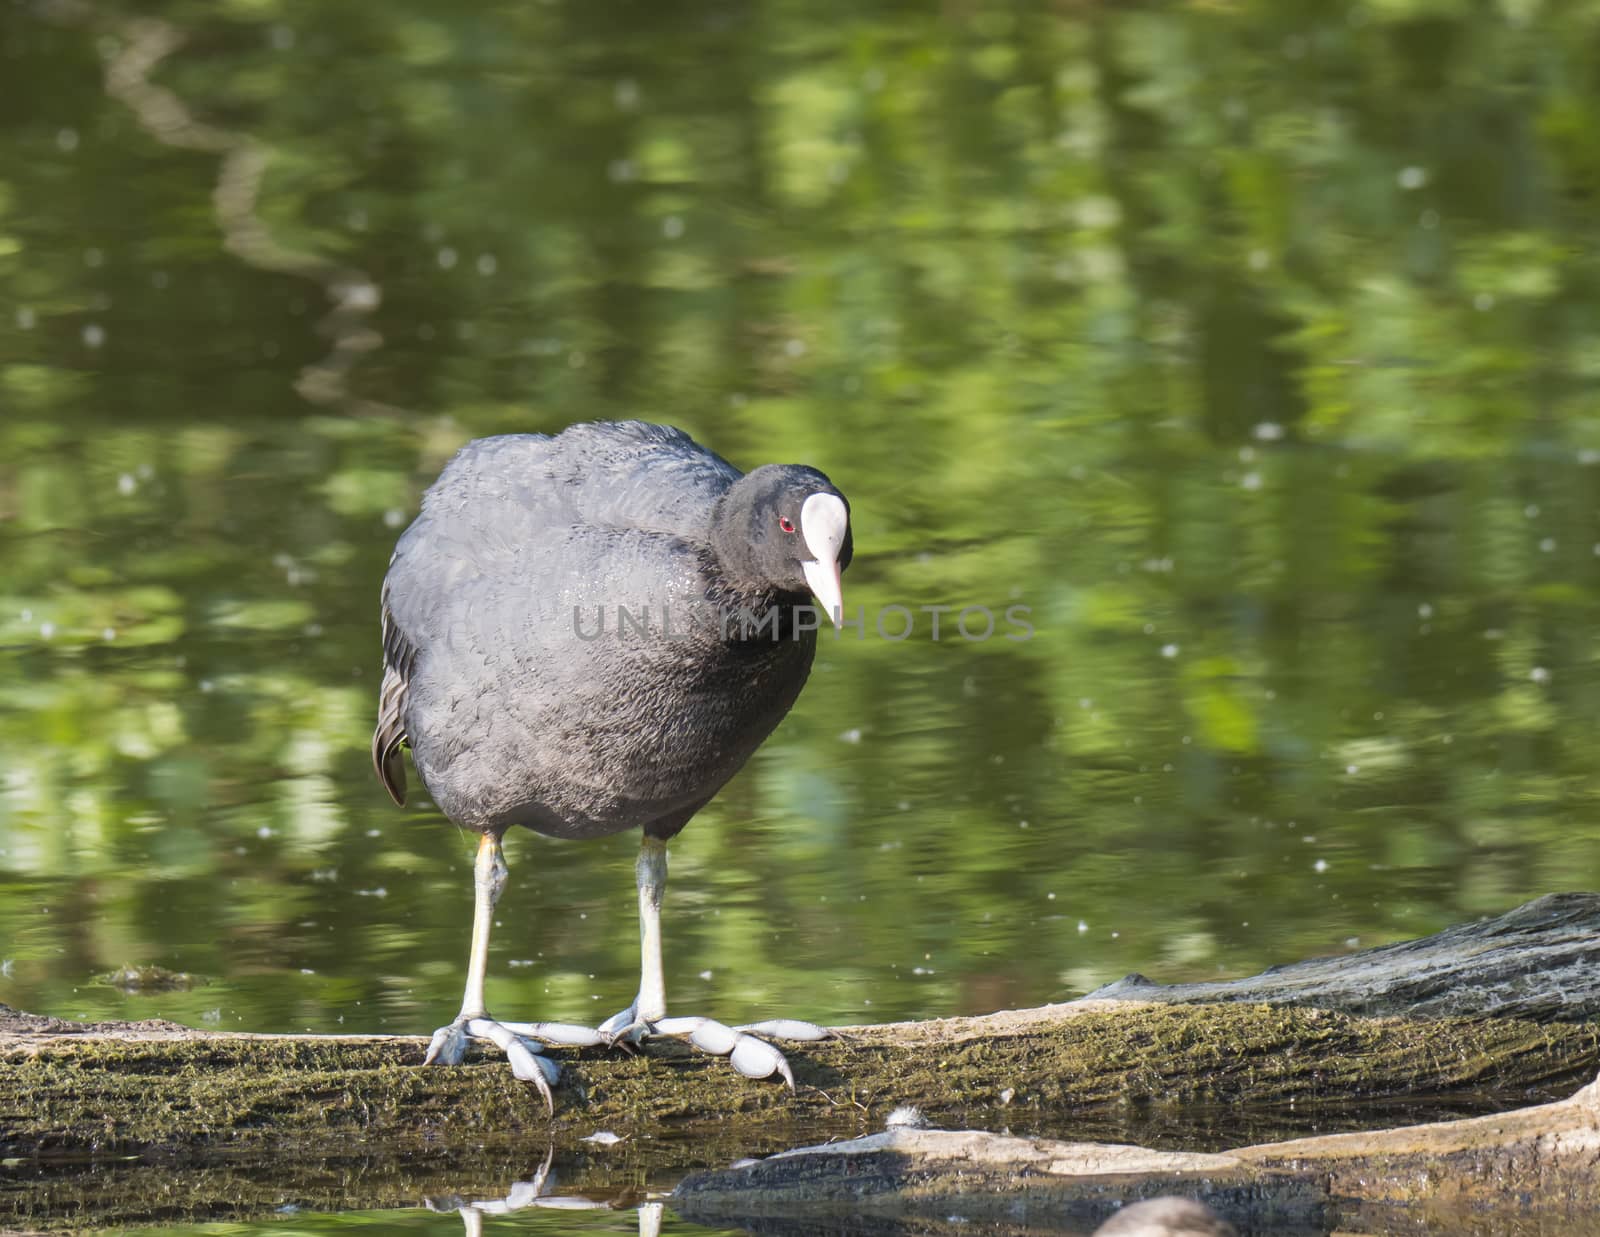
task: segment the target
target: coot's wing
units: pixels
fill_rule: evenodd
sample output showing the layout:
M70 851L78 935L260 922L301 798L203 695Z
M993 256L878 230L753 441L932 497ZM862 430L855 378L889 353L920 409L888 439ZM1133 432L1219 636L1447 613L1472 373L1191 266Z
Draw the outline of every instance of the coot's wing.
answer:
M397 804L405 801L405 773L400 748L409 741L406 726L411 681L421 647L448 639L449 593L470 579L510 571L524 547L563 538L584 527L660 532L695 540L703 538L715 500L742 474L678 429L634 421L579 424L558 435L504 435L470 442L458 452L423 498L423 511L398 542L382 592L384 672L372 754L375 771Z

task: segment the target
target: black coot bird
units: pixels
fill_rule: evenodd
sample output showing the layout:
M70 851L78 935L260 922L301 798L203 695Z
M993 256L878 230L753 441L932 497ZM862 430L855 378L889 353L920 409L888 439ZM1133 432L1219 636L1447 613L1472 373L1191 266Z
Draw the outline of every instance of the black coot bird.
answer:
M459 1016L432 1036L427 1061L458 1063L471 1036L489 1039L506 1051L517 1076L538 1085L548 1105L556 1068L529 1040L567 1044L635 1042L650 1034L683 1035L753 1077L792 1076L782 1054L756 1035L802 1039L824 1034L809 1023L785 1019L735 1029L705 1018L667 1018L659 921L667 870L666 844L734 774L792 707L810 672L819 620L810 595L838 622L842 605L840 574L853 555L848 503L825 475L809 467L768 465L744 474L679 430L640 422L576 424L558 435L509 435L473 441L461 449L424 496L421 513L398 541L382 590L384 673L372 750L376 772L398 804L406 796L401 746L410 746L417 771L445 817L482 835L475 870L475 912L467 983ZM494 1020L484 1006L484 981L492 912L507 875L500 842L513 824L555 837L592 838L636 828L644 833L636 871L641 923L641 981L634 1003L596 1029Z

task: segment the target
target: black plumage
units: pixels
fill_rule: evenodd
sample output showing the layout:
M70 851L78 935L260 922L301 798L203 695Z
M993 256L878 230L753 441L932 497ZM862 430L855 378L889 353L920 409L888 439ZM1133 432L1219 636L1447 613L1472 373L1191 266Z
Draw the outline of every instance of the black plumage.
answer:
M445 468L395 548L382 594L384 674L372 751L375 770L398 804L406 798L401 746L409 746L420 777L444 816L494 842L513 824L558 837L587 838L640 827L648 839L669 839L722 787L788 712L806 681L814 655L816 613L807 609L813 587L837 606L838 574L852 558L848 504L824 474L802 465L768 466L744 474L676 429L636 422L578 424L555 436L511 435L469 442Z

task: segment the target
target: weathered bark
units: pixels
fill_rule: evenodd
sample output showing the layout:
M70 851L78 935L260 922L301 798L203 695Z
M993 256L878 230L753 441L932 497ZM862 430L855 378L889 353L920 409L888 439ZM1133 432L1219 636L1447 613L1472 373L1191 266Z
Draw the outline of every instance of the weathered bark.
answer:
M59 1221L68 1198L85 1208L73 1222L247 1214L285 1204L363 1206L414 1204L420 1192L502 1194L554 1148L568 1187L626 1180L669 1184L685 1171L807 1142L880 1130L890 1108L912 1103L937 1124L1197 1147L1381 1122L1402 1102L1404 1119L1503 1109L1561 1093L1592 1077L1600 1051L1600 1025L1500 1017L1362 1018L1326 1009L1242 1003L1181 1005L1091 1000L984 1017L844 1029L842 1038L791 1050L799 1092L739 1078L725 1062L666 1042L637 1057L598 1050L566 1053L553 1118L497 1055L475 1057L461 1067L420 1069L421 1038L236 1035L157 1024L80 1025L0 1011L0 1223ZM1405 964L1417 966L1415 997L1429 1010L1479 1003L1566 1019L1593 1007L1586 924L1600 930L1600 896L1566 895L1417 943L1270 972L1254 982L1302 1001L1349 1002L1357 993L1344 968L1396 1001ZM599 1129L626 1139L607 1151L581 1141ZM1521 960L1523 993L1503 951ZM1315 972L1326 976L1320 987L1292 978ZM69 1165L93 1159L92 1174Z
M693 1174L674 1191L678 1213L708 1223L736 1223L764 1232L811 1231L846 1217L866 1217L852 1231L889 1234L907 1226L924 1233L983 1219L1044 1228L1066 1216L1096 1224L1125 1202L1167 1194L1199 1198L1247 1233L1434 1231L1500 1233L1512 1231L1587 1232L1600 1216L1600 1080L1564 1101L1476 1119L1259 1145L1216 1154L1150 1151L1142 1148L1019 1138L974 1131L896 1129L849 1142L803 1148L733 1169Z
M1062 1218L1078 1220L1085 1232L1126 1202L1172 1194L1201 1199L1245 1230L1287 1235L1328 1232L1336 1214L1332 1199L1313 1172L1269 1170L1231 1155L1156 1151L1138 1147L1024 1138L977 1131L894 1129L850 1142L801 1148L736 1168L690 1175L675 1191L674 1208L687 1218L711 1225L735 1224L765 1233L816 1231L854 1216L866 1232L926 1231L930 1222L955 1228L996 1221L1047 1230Z
M1600 1027L1501 1020L1358 1019L1322 1010L1236 1005L1179 1007L1090 1003L987 1017L849 1029L847 1038L807 1046L790 1054L800 1091L740 1078L723 1062L668 1042L636 1057L593 1049L566 1055L554 1118L497 1056L479 1056L460 1067L420 1069L421 1038L256 1036L149 1027L104 1033L0 1035L0 1154L13 1157L55 1153L204 1155L292 1145L297 1153L345 1149L352 1136L379 1143L431 1138L535 1138L565 1147L598 1128L645 1136L691 1121L733 1123L747 1140L813 1123L879 1123L892 1107L911 1103L941 1123L1021 1125L1100 1105L1278 1105L1448 1096L1470 1091L1502 1098L1571 1084L1590 1075L1600 1050Z
M1161 985L1135 973L1091 993L1085 998L1184 1003L1238 1002L1309 1005L1357 1015L1468 1016L1569 1021L1589 1020L1600 1014L1600 893L1565 893L1545 896L1494 919L1456 926L1426 938L1275 967L1259 975L1225 982Z

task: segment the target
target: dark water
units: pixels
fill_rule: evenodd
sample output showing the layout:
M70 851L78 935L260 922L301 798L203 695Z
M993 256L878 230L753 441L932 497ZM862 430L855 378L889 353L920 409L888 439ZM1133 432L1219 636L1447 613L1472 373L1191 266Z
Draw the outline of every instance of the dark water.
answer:
M792 718L675 844L666 919L669 996L678 1012L849 1021L974 1012L1068 997L1134 970L1165 980L1211 977L1430 931L1552 890L1600 887L1600 674L1600 172L1589 119L1600 112L1600 13L1528 0L1113 6L828 4L186 4L90 7L2 2L0 43L0 1002L67 1017L150 1016L253 1030L429 1031L455 1010L468 931L471 843L427 809L394 810L367 767L378 667L376 594L396 533L451 450L472 436L632 415L676 423L742 466L797 459L825 469L853 500L857 554L845 587L866 631L827 641ZM490 968L490 1004L506 1016L594 1021L627 1003L637 978L631 838L569 844L517 835ZM965 639L919 607L1026 607L1031 639ZM128 996L96 979L124 964L163 966L206 981L185 991ZM881 638L873 621L891 605L914 611L909 639Z

